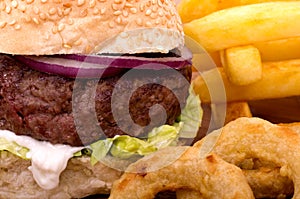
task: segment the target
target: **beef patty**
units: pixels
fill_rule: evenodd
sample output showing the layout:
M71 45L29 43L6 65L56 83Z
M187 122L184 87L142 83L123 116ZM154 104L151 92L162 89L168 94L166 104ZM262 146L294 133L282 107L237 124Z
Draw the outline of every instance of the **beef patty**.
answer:
M102 79L98 80L94 79L72 79L39 72L31 69L6 55L0 55L0 129L5 129L10 130L20 135L28 135L36 139L48 141L55 144L56 143L68 144L74 146L78 146L92 142L105 137L112 137L115 135L128 134L136 136L142 136L155 126L162 125L161 116L166 114L165 123L172 124L180 114L180 104L184 105L188 92L188 85L183 81L190 81L192 69L190 65L177 71L185 78L178 78L167 69L155 71L155 70L138 70L128 77L127 76L121 84L118 83L122 75ZM112 112L112 106L115 106L117 111L121 113L126 113L125 107L123 102L127 100L129 94L130 94L129 107L130 118L137 124L146 128L136 129L136 127L129 122L123 121L122 116L117 125ZM151 82L140 87L132 93L126 92L116 94L115 104L111 104L111 96L116 85L121 88L126 90L131 89L139 82L148 80ZM161 105L164 109L153 110L151 118L149 117L149 108L156 104ZM178 97L177 99L172 91L176 91ZM151 119L155 119L151 122L152 126L148 125ZM171 85L171 88L163 86L161 85ZM122 124L121 130L118 124ZM96 122L92 118L96 118Z

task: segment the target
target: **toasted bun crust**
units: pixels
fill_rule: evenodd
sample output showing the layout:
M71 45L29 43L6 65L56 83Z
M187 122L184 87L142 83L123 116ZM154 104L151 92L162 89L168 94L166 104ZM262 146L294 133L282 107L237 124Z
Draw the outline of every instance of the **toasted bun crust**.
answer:
M156 52L166 52L172 49L183 45L183 32L179 15L177 13L175 5L172 0L5 0L0 2L0 52L10 54L42 55L47 54L65 54L78 53L85 54L99 52L121 53Z
M109 193L113 182L121 176L121 172L99 163L93 166L90 163L89 157L73 158L69 160L67 167L61 174L59 186L51 190L45 190L38 186L33 177L31 172L28 168L31 164L30 160L24 160L6 151L1 151L0 166L1 167L0 174L0 182L1 186L0 191L0 198L22 198L26 199L47 198L57 198L61 199L74 198L82 198L90 195L97 194Z

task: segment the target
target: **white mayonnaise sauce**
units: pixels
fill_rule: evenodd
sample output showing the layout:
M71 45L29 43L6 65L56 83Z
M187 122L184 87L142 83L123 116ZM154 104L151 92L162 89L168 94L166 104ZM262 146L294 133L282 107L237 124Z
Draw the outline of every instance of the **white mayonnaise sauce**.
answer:
M26 136L17 136L12 132L5 130L0 130L0 137L2 137L9 141L14 141L18 144L27 148L30 150L27 154L27 157L31 159L31 165L29 169L32 173L35 180L40 187L44 189L52 189L58 186L59 182L59 177L61 173L66 167L69 159L72 158L74 153L82 149L84 147L72 147L68 145L57 144L55 145L45 141L38 141L30 137Z

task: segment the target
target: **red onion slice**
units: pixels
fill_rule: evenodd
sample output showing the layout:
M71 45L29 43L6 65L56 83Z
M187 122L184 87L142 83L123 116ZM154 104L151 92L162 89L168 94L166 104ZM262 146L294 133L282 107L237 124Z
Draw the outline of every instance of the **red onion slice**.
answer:
M154 58L131 56L121 56L99 55L78 55L74 54L66 55L42 56L13 56L18 60L24 63L30 67L36 70L43 72L60 75L67 77L76 78L76 77L85 78L95 78L102 77L102 78L116 75L124 70L133 68L144 69L158 70L170 68L179 69L191 64L191 53L186 49L181 53L184 54L180 57L170 57Z
M35 70L51 74L60 75L65 77L74 78L90 78L107 77L116 75L120 73L124 70L123 68L107 67L101 67L100 65L81 62L66 59L58 58L47 57L25 56L14 56L17 60L25 64L31 68Z

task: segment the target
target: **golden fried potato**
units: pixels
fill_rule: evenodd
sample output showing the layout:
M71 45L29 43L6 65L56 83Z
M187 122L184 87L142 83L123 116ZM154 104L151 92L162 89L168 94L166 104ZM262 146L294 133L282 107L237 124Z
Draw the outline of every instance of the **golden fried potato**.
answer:
M225 72L230 82L237 85L247 85L256 82L262 78L262 65L260 55L258 49L251 45L243 46L229 48L222 51L221 56L222 63Z
M178 11L183 23L186 23L196 19L200 18L218 10L221 10L227 8L244 5L259 3L266 2L271 2L275 0L181 0L178 5L177 8ZM293 1L291 0L281 0L284 1Z
M186 35L192 38L205 48L209 52L213 52L236 46L251 44L264 41L274 40L299 36L300 24L300 1L292 1L290 2L272 2L248 5L235 7L218 11L206 16L188 23L184 24L184 31Z
M222 82L224 86L226 93L227 101L243 101L274 98L279 98L291 96L295 96L300 95L300 59L296 60L292 60L277 62L269 62L263 63L263 72L262 79L252 84L243 86L236 85L231 83L226 76L224 71L221 67L213 69L209 71L203 72L201 76L196 77L193 81L194 89L196 93L200 96L202 102L211 102L211 96L208 87L216 87L221 84L219 79L215 77L222 76ZM213 97L215 101L218 101L217 97ZM222 101L222 96L219 96Z
M262 61L279 61L291 59L299 59L300 57L300 37L291 37L293 38L282 39L278 40L261 42L256 43L252 44L260 51Z
M181 18L183 23L185 23L204 16L218 10L218 4L219 0L181 0L178 5L177 8L179 14Z

